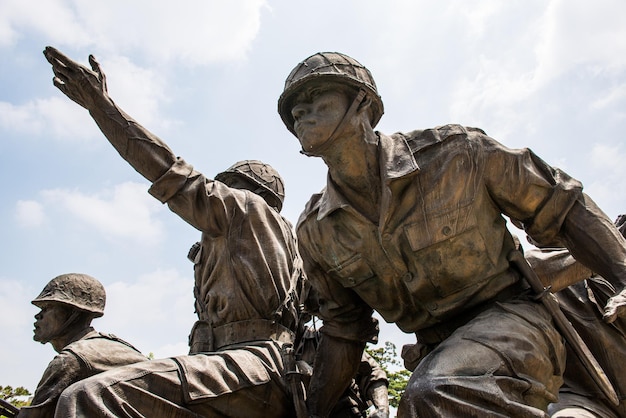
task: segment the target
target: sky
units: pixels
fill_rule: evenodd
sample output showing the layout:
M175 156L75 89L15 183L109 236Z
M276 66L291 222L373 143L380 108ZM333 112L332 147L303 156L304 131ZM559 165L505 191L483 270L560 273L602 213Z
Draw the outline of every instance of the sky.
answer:
M92 323L98 330L115 334L158 358L187 353L187 334L194 322L192 265L185 256L200 234L147 193L149 183L120 158L85 111L53 87L51 69L41 52L49 44L85 65L89 54L94 54L103 67L112 99L146 128L161 137L177 154L210 177L242 159L261 159L279 170L287 185L283 215L294 224L309 197L324 187L327 172L322 160L301 155L296 138L284 127L276 109L286 76L299 62L318 51L346 52L371 70L385 105L385 114L376 128L386 134L453 123L478 127L510 148L528 147L548 162L583 182L586 191L613 220L626 209L626 55L626 3L620 0L358 0L301 2L292 0L148 0L95 2L84 0L0 0L0 186L4 194L0 204L0 333L0 385L24 386L33 392L55 350L32 340L32 325L38 309L29 303L55 275L72 272L88 273L103 282L107 292L106 314ZM415 339L384 323L379 341L391 341L399 348Z

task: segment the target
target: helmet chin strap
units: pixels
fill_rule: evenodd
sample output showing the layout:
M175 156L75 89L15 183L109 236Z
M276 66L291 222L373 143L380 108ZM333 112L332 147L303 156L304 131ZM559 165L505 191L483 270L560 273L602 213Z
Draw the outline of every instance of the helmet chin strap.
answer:
M333 132L325 141L318 145L307 150L303 148L300 153L310 157L314 156L318 156L330 146L335 140L339 134L341 134L345 126L348 122L357 112L358 108L361 104L366 96L366 92L364 89L360 89L357 95L339 123L337 125Z

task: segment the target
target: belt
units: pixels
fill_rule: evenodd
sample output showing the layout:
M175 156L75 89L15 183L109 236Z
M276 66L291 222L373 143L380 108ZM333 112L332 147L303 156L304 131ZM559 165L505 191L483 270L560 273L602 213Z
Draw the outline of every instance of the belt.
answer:
M194 325L190 339L191 353L215 351L230 345L254 341L271 340L284 343L294 343L295 339L295 334L290 330L282 325L270 320L260 319L252 319L228 323L217 327L213 327L206 321L197 321Z
M478 315L492 306L497 302L503 302L518 297L527 295L529 287L525 280L519 280L501 291L492 298L486 301L468 309L455 316L444 320L440 323L420 330L415 333L419 342L426 345L433 345L438 344L450 336L458 328L466 324Z

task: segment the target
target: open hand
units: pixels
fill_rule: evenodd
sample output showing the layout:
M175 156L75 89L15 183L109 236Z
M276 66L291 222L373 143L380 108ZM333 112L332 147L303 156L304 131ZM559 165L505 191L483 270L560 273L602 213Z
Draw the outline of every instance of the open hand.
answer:
M605 308L603 317L604 321L610 323L616 320L618 316L626 316L626 287L618 293L611 297L607 302Z
M92 55L88 56L91 70L67 57L55 48L48 46L43 52L45 57L51 65L55 76L53 80L54 85L72 100L88 110L94 109L104 100L108 100L108 94L105 75L102 71L100 65Z

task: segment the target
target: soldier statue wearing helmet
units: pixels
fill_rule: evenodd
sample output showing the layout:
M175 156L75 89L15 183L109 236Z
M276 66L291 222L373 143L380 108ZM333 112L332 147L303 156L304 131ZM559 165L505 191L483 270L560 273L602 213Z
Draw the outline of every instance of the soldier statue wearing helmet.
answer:
M277 108L288 130L297 137L306 155L320 156L328 167L327 188L311 197L295 228L306 275L320 296L319 315L322 319L321 338L307 400L310 416L327 416L357 369L365 343L376 341L378 330L373 310L405 332L416 334L417 342L402 349L405 363L413 372L397 412L399 417L446 417L491 416L545 417L547 405L557 398L566 356L563 342L546 307L531 291L518 266L515 241L506 227L505 215L522 228L540 245L565 244L578 260L611 282L617 292L607 303L604 320L611 321L626 311L626 241L582 189L581 184L558 169L548 165L528 149L510 150L478 129L455 125L388 135L373 130L384 110L371 74L354 59L339 53L316 53L297 65L288 77Z
M236 163L223 172L216 175L215 179L227 184L233 184L233 177L239 177L251 182L257 186L254 192L262 196L270 206L275 207L280 213L285 196L284 191L284 183L278 172L269 165L257 160L245 160Z
M171 417L221 416L284 417L295 415L290 386L283 377L288 374L286 353L290 352L298 325L301 266L292 225L280 215L284 197L284 182L270 165L254 160L240 161L211 179L198 172L189 164L175 155L163 141L126 115L109 97L100 65L90 56L91 70L71 60L52 47L43 52L55 71L54 84L67 96L88 110L105 136L127 162L152 183L149 192L201 233L200 242L193 245L189 255L194 264L196 322L192 328L189 340L191 354L119 368L74 386L64 395L56 413L62 417L95 416L105 412L112 416L129 416L127 405L135 412L132 416Z
M128 343L111 334L104 334L96 331L91 325L92 319L103 316L106 296L103 285L97 279L85 274L70 273L58 276L50 281L32 303L42 310L35 315L34 340L44 344L49 342L57 353L44 372L30 405L22 408L17 417L53 417L60 394L73 383L118 366L126 365L147 360L140 352Z

